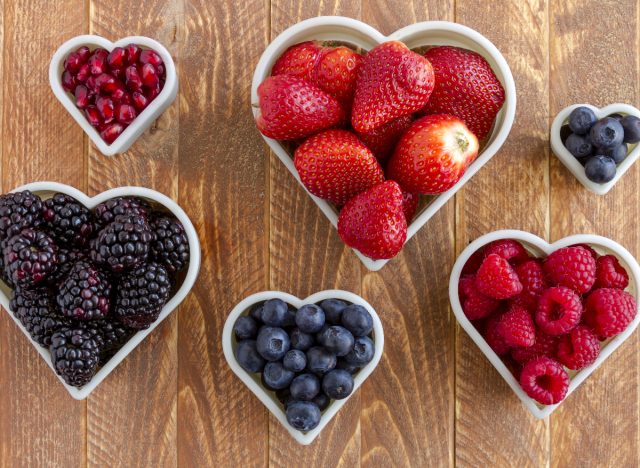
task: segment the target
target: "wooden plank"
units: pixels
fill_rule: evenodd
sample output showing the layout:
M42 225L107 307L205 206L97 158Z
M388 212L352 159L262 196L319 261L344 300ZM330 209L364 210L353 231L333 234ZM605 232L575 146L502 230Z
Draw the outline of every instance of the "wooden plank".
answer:
M48 78L48 64L57 46L72 36L87 31L86 5L71 1L61 1L57 5L66 15L42 15L50 2L34 1L29 3L5 2L0 12L1 47L3 52L0 67L2 79L2 192L24 183L41 180L57 180L85 189L85 158L82 131L51 93ZM0 400L0 466L20 467L43 466L81 466L85 458L85 404L72 400L51 370L5 312L0 311L0 372L3 396ZM60 428L74 428L60 437Z
M587 1L553 2L550 40L551 66L550 119L566 105L585 102L600 106L617 102L626 102L637 106L640 95L638 80L638 3L629 1L599 3L597 8ZM637 466L640 452L638 374L638 337L637 332L550 417L553 444L551 466ZM587 192L561 164L553 157L551 184L551 240L575 233L596 233L612 238L626 247L637 257L640 252L640 240L637 227L640 205L637 194L640 170L637 164L628 171L611 192L603 197Z
M548 223L548 85L548 6L544 0L531 0L524 2L487 2L480 0L457 0L456 21L476 29L490 39L502 52L511 67L517 86L518 109L515 122L508 140L502 149L457 196L457 252L461 251L470 241L485 233L502 228L522 229L545 237ZM462 329L458 327L456 343L456 466L544 466L549 459L548 442L548 424L534 419Z
M175 466L177 461L177 319L178 310L147 338L97 390L89 400L87 411L87 457L89 465L104 466ZM175 199L178 195L178 141L179 119L178 104L174 103L134 145L126 154L110 158L102 155L91 145L89 152L89 190L94 194L109 188L125 185L139 185L155 189ZM179 51L183 17L181 0L150 0L133 9L130 2L94 0L91 7L90 31L114 41L121 37L134 34L147 35L163 43L175 57Z
M221 342L222 329L228 314L238 301L250 294L267 289L268 224L265 215L268 200L264 143L255 128L250 110L250 85L254 67L268 39L268 3L261 0L234 2L212 2L204 0L187 0L185 4L184 43L182 49L180 71L183 78L180 107L180 202L196 225L202 245L203 261L198 282L183 308L179 321L179 405L178 457L180 466L266 466L268 454L267 410L230 370L223 356Z
M379 367L363 388L361 399L362 465L367 466L448 466L453 459L454 439L454 349L453 320L449 312L448 288L449 272L454 260L454 201L444 206L405 246L401 254L377 273L367 272L363 279L363 296L376 307L382 318L385 329L385 351ZM447 0L432 2L415 0L411 2L363 2L363 20L387 34L417 21L454 19L454 2Z

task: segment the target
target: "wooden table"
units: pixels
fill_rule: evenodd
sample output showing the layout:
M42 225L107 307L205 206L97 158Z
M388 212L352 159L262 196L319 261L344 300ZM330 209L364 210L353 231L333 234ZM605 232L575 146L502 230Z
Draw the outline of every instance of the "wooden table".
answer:
M0 466L47 466L349 466L638 466L640 446L639 359L637 333L546 421L535 421L454 320L449 308L447 291L450 267L464 246L479 235L500 228L520 228L554 240L573 233L589 232L611 236L637 255L640 251L638 231L640 167L636 164L605 198L587 193L548 151L549 123L559 109L574 102L638 104L640 91L638 25L639 5L633 1L340 0L311 1L275 0L148 0L140 3L123 0L5 0L2 12L2 190L30 181L53 180L69 183L92 194L121 185L143 185L167 193L185 208L199 231L204 253L201 275L190 297L84 403L72 400L6 314L0 313ZM518 113L510 137L496 157L405 246L403 253L376 274L367 271L292 177L266 147L252 122L249 93L253 68L270 39L298 20L331 13L359 18L387 33L418 20L457 21L479 30L497 45L511 66L518 90ZM227 368L220 345L223 322L234 304L248 294L267 289L283 290L299 296L334 287L358 292L378 309L385 327L386 347L380 366L311 447L300 447ZM90 32L112 39L131 34L146 34L164 43L174 55L181 82L178 100L126 154L110 159L99 154L53 96L47 80L48 63L56 47L71 36Z

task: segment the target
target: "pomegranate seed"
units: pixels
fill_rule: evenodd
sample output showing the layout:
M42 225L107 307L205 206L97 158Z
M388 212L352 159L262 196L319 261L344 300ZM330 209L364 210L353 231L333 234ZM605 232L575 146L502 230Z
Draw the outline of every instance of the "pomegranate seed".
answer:
M138 111L142 111L148 104L148 99L140 92L136 91L132 93L132 97L131 97L133 104Z
M76 106L82 109L86 108L89 104L89 92L86 86L82 85L78 85L75 90Z
M140 58L140 62L144 64L151 64L155 66L163 64L161 57L154 51L149 49L141 51Z
M125 49L121 47L115 47L109 54L107 58L107 62L110 68L120 68L125 65L126 53Z
M85 115L90 124L94 127L96 127L100 126L102 122L98 111L96 107L97 106L89 105L85 110Z
M119 83L118 82L118 87L111 93L111 97L112 99L115 103L119 103L126 97L128 97L127 93L123 86Z
M110 72L113 77L117 79L122 79L124 76L124 69L122 68L115 68L110 70L112 71Z
M159 85L156 86L145 91L145 96L148 100L150 102L154 100L157 97L161 90Z
M164 65L161 64L156 67L159 77L164 80L166 76L165 69Z
M125 81L127 88L133 91L139 90L142 86L142 81L138 72L137 65L132 65L127 67L125 71Z
M120 123L128 125L136 118L137 114L133 106L125 104L122 104L117 106L115 111L116 119Z
M86 46L81 46L76 50L76 54L78 54L83 64L87 62L91 54L91 53L90 49Z
M86 82L89 76L90 76L90 72L89 65L85 63L80 66L79 70L76 75L76 81L78 82L82 82L82 83Z
M102 73L96 77L96 85L98 89L107 93L111 93L116 90L119 85L118 84L114 77L106 73Z
M86 85L88 89L94 93L98 93L99 89L96 83L96 77L92 75L86 80Z
M71 72L67 71L65 71L62 75L62 85L65 90L69 92L73 93L77 84L74 76L73 76Z
M72 51L67 57L64 62L64 69L72 73L77 72L82 64L80 55Z
M135 44L130 44L126 47L127 57L127 62L129 65L133 64L137 62L140 56L141 51L140 47Z
M96 107L100 113L104 122L105 123L109 123L113 121L114 117L114 105L112 100L108 98L102 97L98 97L96 100Z
M159 80L157 72L154 66L149 63L145 63L142 67L141 71L142 83L148 87L153 88L159 85Z
M106 71L106 61L108 54L106 50L100 48L95 50L89 59L88 62L90 69L92 75L98 75Z
M100 134L102 138L106 143L111 144L121 134L124 129L123 125L117 123L113 123L102 130Z

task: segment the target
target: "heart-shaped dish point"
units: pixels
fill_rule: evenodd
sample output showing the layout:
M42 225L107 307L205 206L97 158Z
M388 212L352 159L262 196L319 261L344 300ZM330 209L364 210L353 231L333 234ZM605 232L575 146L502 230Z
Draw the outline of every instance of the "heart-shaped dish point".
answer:
M531 253L537 256L547 255L556 250L576 244L588 244L600 254L611 254L616 256L629 275L629 287L625 290L639 302L638 287L640 283L640 266L633 256L623 247L610 239L601 236L584 234L569 236L550 244L539 237L527 232L516 230L498 230L480 237L466 247L455 262L450 278L449 289L450 302L457 321L525 405L535 417L541 419L550 415L562 402L552 405L540 405L525 393L516 379L500 358L491 348L463 312L458 293L458 285L464 265L474 253L484 246L496 240L511 239L518 241ZM636 314L635 318L624 331L602 344L599 356L594 363L572 375L565 399L583 383L635 330L640 322L640 314Z
M407 230L407 241L498 151L505 141L513 123L516 105L516 94L515 85L511 71L505 59L496 47L486 38L476 31L460 24L442 21L433 21L416 23L398 30L386 37L374 28L355 19L336 16L324 16L305 20L290 27L273 40L263 53L256 67L253 78L251 94L252 107L255 118L259 112L257 88L268 77L275 62L287 48L301 42L312 40L340 42L354 47L369 50L381 43L395 40L403 42L411 49L432 45L451 45L475 51L486 59L505 89L505 102L495 121L494 127L482 150L463 176L450 190L429 199L429 203L417 213ZM279 141L263 136L264 140L296 179L300 184L300 179L293 162L292 153ZM338 214L335 207L329 203L309 193L309 195L333 225L337 227ZM383 267L389 260L373 260L355 250L356 254L369 270L376 271Z
M175 66L171 55L163 45L153 39L143 36L131 36L112 42L102 37L94 35L79 35L62 44L53 55L49 68L49 81L54 94L93 142L102 154L109 156L125 152L151 125L169 106L177 96L178 82ZM107 144L96 130L90 125L81 109L77 107L70 94L63 88L61 78L64 68L64 62L67 56L81 46L87 46L92 50L98 47L111 51L115 47L123 47L131 43L139 45L144 49L151 49L157 52L164 62L166 73L166 81L160 93L124 130L111 144Z
M296 441L303 445L308 445L315 439L329 422L369 376L377 366L381 358L384 345L384 335L382 325L379 317L371 305L361 297L353 293L340 290L326 290L314 294L304 299L300 299L287 293L276 291L266 291L254 294L241 301L230 313L225 323L222 339L222 344L225 357L231 369L258 398L285 428ZM306 304L316 304L324 300L333 298L360 305L367 309L373 320L373 339L375 346L374 358L364 367L354 375L354 387L350 396L342 400L333 400L323 413L320 422L316 428L307 432L298 431L289 425L282 405L273 393L264 388L260 381L259 374L250 374L241 367L237 361L235 355L236 340L233 331L233 327L238 317L248 314L253 306L268 300L278 298L297 309Z
M555 118L552 124L550 132L550 137L551 149L558 158L564 165L576 178L585 187L589 190L599 195L604 195L611 190L616 183L640 156L640 145L630 145L631 149L625 159L618 165L615 177L609 182L602 184L595 183L586 177L585 170L581 163L573 156L563 144L560 133L563 125L568 122L569 115L575 108L584 106L592 109L598 119L617 113L624 115L633 115L640 118L640 110L633 106L627 104L615 103L602 108L598 108L588 104L577 104L569 106L561 110Z
M17 325L27 337L73 398L77 400L85 399L160 323L171 314L185 298L193 286L198 275L201 261L200 243L194 227L186 213L170 198L156 191L147 188L130 186L117 188L105 191L93 197L87 195L71 186L54 182L35 182L16 188L12 192L28 190L44 199L48 199L56 193L61 193L71 196L90 209L107 200L118 197L131 196L143 198L166 209L179 220L183 226L189 242L190 258L186 273L181 274L182 282L179 288L164 306L157 320L148 328L138 332L106 363L101 367L89 383L79 388L66 384L62 378L56 374L52 364L49 351L41 346L32 339L27 331L10 310L9 306L11 294L11 290L4 282L0 281L0 303Z

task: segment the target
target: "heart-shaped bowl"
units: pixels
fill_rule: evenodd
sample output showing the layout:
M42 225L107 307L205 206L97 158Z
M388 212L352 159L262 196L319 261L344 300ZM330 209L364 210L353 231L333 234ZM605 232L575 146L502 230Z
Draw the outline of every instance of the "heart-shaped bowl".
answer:
M79 35L62 44L53 55L49 68L49 81L54 94L93 142L101 153L108 156L125 152L151 125L169 106L177 96L178 88L178 81L175 66L171 55L163 45L153 39L143 36L131 36L112 42L100 36L94 35ZM87 46L92 50L98 47L111 51L115 47L127 45L133 43L145 49L153 49L160 55L165 65L166 79L163 89L160 93L111 144L107 144L96 130L90 125L81 109L77 108L71 94L64 90L61 81L61 77L64 70L64 62L67 56L81 46Z
M328 423L376 368L381 358L384 345L384 336L382 324L379 317L373 307L361 297L351 292L340 290L325 290L314 294L304 299L300 299L290 294L277 291L265 291L254 294L246 298L236 305L229 315L225 323L222 338L222 346L225 357L231 369L258 398L285 428L298 443L305 445L311 444ZM263 387L260 380L259 374L251 374L244 370L238 363L235 356L235 349L237 344L233 331L234 324L238 317L248 314L254 305L277 298L298 309L305 304L317 304L326 299L335 298L353 304L358 304L367 309L373 319L373 339L375 346L374 358L364 367L354 375L354 387L350 396L342 400L332 400L329 406L323 411L319 425L311 431L302 432L291 427L287 421L283 405L279 402L274 393Z
M585 170L581 163L569 152L562 142L560 133L563 125L568 122L569 116L574 109L582 106L587 107L594 111L598 119L617 113L624 115L633 115L640 118L640 110L633 106L627 104L615 103L602 108L598 108L588 104L577 104L569 106L560 111L553 121L550 132L551 149L558 158L564 165L578 180L581 184L589 190L599 195L605 195L617 182L638 158L640 155L640 144L629 145L630 149L626 158L618 165L615 177L610 181L604 184L600 184L593 182L586 177Z
M513 239L521 242L528 251L536 256L547 255L558 249L576 244L587 244L600 254L611 254L616 256L629 275L629 285L626 290L639 302L638 289L640 282L640 267L637 261L624 247L610 239L601 236L584 234L569 236L550 244L539 237L527 232L516 230L499 230L479 237L465 248L454 264L450 278L449 293L451 306L458 322L533 415L540 419L549 416L562 402L552 405L540 405L523 391L519 383L500 358L490 347L478 331L465 315L458 297L458 285L463 267L472 254L491 242L502 239ZM640 322L640 313L634 319L623 332L602 344L600 355L593 364L575 373L570 372L571 380L565 399L583 383L635 330Z
M71 196L90 209L107 200L123 196L131 196L140 197L167 210L181 222L184 228L188 239L190 252L190 261L180 287L164 306L157 320L147 329L137 332L105 365L101 367L89 383L80 388L70 386L55 372L49 351L41 346L31 338L26 330L10 310L10 300L12 289L0 280L0 303L17 325L27 337L73 398L77 400L85 399L158 325L172 313L185 298L193 286L198 275L201 261L201 253L199 240L195 229L188 216L177 203L165 195L151 189L131 186L115 188L101 193L93 197L88 196L74 187L60 183L44 181L27 184L16 188L12 192L28 190L38 195L44 200L59 192Z
M458 182L449 190L435 197L429 197L428 203L416 215L408 226L407 241L490 159L494 156L506 140L514 120L516 105L516 92L514 80L509 66L501 53L489 40L476 31L460 24L442 21L431 21L412 24L386 36L367 24L354 19L336 16L323 16L309 19L296 24L278 35L265 50L256 67L253 78L251 94L252 108L255 117L259 114L258 86L268 77L275 62L288 47L301 42L312 40L340 42L357 49L369 50L383 42L395 40L403 42L411 49L432 45L452 45L472 50L483 56L489 63L505 90L505 102L497 117L491 133L478 156ZM293 162L293 154L282 142L262 136L270 148L300 183L300 179ZM332 224L337 228L338 212L333 205L313 195L309 194ZM365 256L356 250L357 255L369 270L376 271L383 267L389 260L374 260Z

